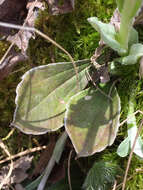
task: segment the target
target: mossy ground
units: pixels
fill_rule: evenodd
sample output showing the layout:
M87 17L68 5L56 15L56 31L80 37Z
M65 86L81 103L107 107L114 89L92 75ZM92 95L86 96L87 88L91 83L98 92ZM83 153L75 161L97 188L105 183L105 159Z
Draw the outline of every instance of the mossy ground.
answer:
M95 49L98 45L98 42L100 38L99 34L93 29L87 21L87 17L96 16L101 20L108 22L116 6L114 0L77 0L75 6L75 10L71 13L63 15L55 16L49 16L48 11L41 12L36 22L36 27L37 27L65 48L74 58L76 60L87 58L90 58L93 54ZM31 40L28 52L29 58L30 56L29 62L23 63L19 63L15 70L19 72L13 73L1 82L0 87L0 111L1 115L0 124L0 138L4 138L11 131L10 124L12 120L15 107L15 90L17 85L20 81L20 77L29 69L34 66L43 65L53 62L69 61L68 57L60 50L50 43L38 36L36 36L36 39ZM139 79L138 74L138 67L131 75L127 76L121 80L118 84L118 91L120 95L121 99L122 109L121 116L121 120L126 119L128 110L128 102L130 91L130 84L135 84L137 89L136 101L136 105L135 110L139 109L143 111L143 81ZM119 144L124 138L126 135L126 128L127 130L126 124L121 127L114 145L108 148L101 153L88 158L79 159L82 166L86 166L85 170L87 171L91 165L92 165L93 161L103 159L106 161L111 161L116 163L120 166L125 170L127 163L127 158L120 158L116 153L117 148ZM23 150L33 147L39 143L40 137L29 136L23 134L16 129L14 132L5 142L9 149L12 155ZM143 161L139 159L133 154L133 157L129 173L129 176L133 176L127 183L126 189L134 190L139 189L139 190L143 189L143 176L141 172L136 173L136 169L140 168L143 172ZM1 50L0 55L2 57L8 45L4 42L0 42L0 46ZM138 114L137 118L138 124L143 116L142 115ZM2 150L0 150L1 154L0 156L4 155L3 154ZM39 154L35 154L36 159Z

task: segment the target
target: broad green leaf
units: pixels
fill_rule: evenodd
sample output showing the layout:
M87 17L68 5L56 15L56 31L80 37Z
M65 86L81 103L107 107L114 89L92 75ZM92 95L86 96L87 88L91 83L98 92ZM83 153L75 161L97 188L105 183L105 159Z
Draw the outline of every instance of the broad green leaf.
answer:
M94 27L92 28L95 28L101 35L102 40L110 47L114 50L118 52L120 54L125 54L126 52L126 50L121 47L120 43L116 40L116 36L117 34L113 25L109 24L102 23L102 22L97 19L99 18L93 17L89 18L88 19L89 23Z
M80 92L72 97L67 105L67 109L65 115L65 127L75 149L78 155L78 157L87 156L94 154L95 152L99 152L103 150L108 146L112 145L116 137L119 125L120 107L120 100L117 92L115 88L111 84L107 84L100 89L105 93L104 95L98 90L93 89L95 88L89 88ZM113 87L111 95L112 101L105 94L108 94L111 89L111 85Z
M140 136L137 138L137 139L133 152L140 157L143 158L143 141ZM134 143L135 137L137 133L137 126L136 125L128 129L128 136L130 140L130 146L132 149L132 147Z
M123 10L124 1L125 0L116 0L117 6L121 14L122 8Z
M136 96L134 83L132 87L131 85L130 97L129 100L128 117L127 121L128 131L128 136L119 146L117 152L119 156L123 157L128 155L130 149L131 150L132 148L134 143L138 128L137 127L136 118L134 114L134 109L136 102ZM139 136L136 141L136 143L134 147L133 152L141 158L143 158L143 141L140 136Z
M134 114L135 107L136 103L136 92L134 88L135 86L133 83L133 87L132 85L130 95L129 101L128 116L127 115L128 121L127 119L128 132L128 136L130 140L130 149L131 149L134 143L138 128L137 125L136 118ZM136 141L136 142L133 152L140 157L143 158L143 142L140 136L139 136Z
M139 44L135 44L131 46L129 53L129 55L125 57L121 58L118 59L118 61L122 63L124 65L129 65L136 64L138 61L143 55L143 44L137 43Z
M100 161L98 162L96 161L93 166L89 171L86 178L84 183L83 185L83 189L90 190L107 190L112 189L111 186L113 186L114 183L117 175L120 176L123 174L122 170L120 169L118 165L108 162Z
M127 138L122 141L119 146L117 150L117 154L121 157L125 157L129 154L130 146L130 140L128 136Z
M129 130L128 128L128 137L122 141L117 150L117 154L121 157L126 157L129 153L133 145L137 131L137 127L135 125L133 128L132 126ZM133 152L138 156L141 158L143 158L143 141L140 136L137 139Z
M130 149L131 149L134 143L138 128L137 125L136 118L134 114L135 107L136 103L136 93L134 92L136 92L135 88L136 90L134 83L133 86L131 88L130 96L129 100L128 117L127 123L128 129L128 136L130 140ZM136 141L136 142L133 152L140 157L143 158L143 142L140 136L139 136Z
M25 133L30 134L43 134L49 131L54 131L63 126L63 121L66 104L70 97L74 95L78 90L77 85L77 81L74 68L71 62L65 63L54 63L34 68L24 74L21 81L16 90L17 95L16 98L16 110L14 116L14 120L12 124L18 128ZM85 74L85 70L91 61L87 60L76 61L76 65L78 70L78 75L80 87L82 90L87 84L87 80Z
M130 33L129 40L128 44L129 42L129 49L133 44L137 44L138 42L138 33L132 26Z

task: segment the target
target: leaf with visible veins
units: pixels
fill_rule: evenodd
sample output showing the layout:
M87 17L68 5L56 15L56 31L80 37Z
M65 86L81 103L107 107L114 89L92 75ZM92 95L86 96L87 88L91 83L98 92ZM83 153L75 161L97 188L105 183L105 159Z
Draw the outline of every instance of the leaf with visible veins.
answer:
M120 109L120 99L117 92L115 86L111 92L112 101L107 97L97 90L93 89L94 88L89 88L80 92L72 97L71 98L67 106L67 110L65 114L65 126L66 130L79 157L82 157L92 155L97 152L104 150L107 146L111 146L113 143L116 137L119 125ZM104 93L108 94L112 85L113 84L107 84L101 88Z

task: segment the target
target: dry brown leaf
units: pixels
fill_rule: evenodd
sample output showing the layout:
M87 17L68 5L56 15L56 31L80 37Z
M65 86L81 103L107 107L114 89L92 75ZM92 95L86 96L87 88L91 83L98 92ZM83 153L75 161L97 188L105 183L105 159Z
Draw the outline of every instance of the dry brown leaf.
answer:
M40 9L44 10L44 4L40 1L42 0L20 0L22 1L16 0L12 0L14 1L8 0L1 0L0 3L0 21L10 23L17 24L21 24L22 26L23 22L25 26L34 27L34 23L37 16L38 10ZM21 61L26 61L28 58L26 54L26 50L27 50L30 38L34 38L34 34L32 32L28 31L21 31L17 32L16 30L14 34L13 35L13 30L8 28L0 27L0 34L5 36L6 38L7 36L7 40L13 43L18 46L19 49L21 49L21 53L17 53L13 50L9 52L9 56L3 61L2 62L0 66L0 74L2 73L0 80L1 80L7 76L12 70L17 63Z
M114 12L112 17L111 18L110 23L114 26L116 31L119 31L120 27L120 14L117 8Z
M1 0L0 3L0 21L5 22L16 24L22 24L24 20L24 19L26 16L27 12L26 8L27 0L23 0L19 1L20 0ZM11 33L12 29L11 29L0 27L0 33L2 34L9 35Z
M0 2L0 21L9 23L18 24L22 25L24 22L24 25L30 27L34 27L34 23L36 18L37 18L39 8L40 9L44 10L44 4L40 1L42 0L37 0L35 3L35 0L20 0L22 1L16 0L12 0L14 1L8 0L2 0L4 1ZM15 32L15 34L13 34L13 30L8 28L0 27L0 34L7 36L8 36L7 39L8 41L13 42L22 50L23 54L25 53L26 55L26 51L28 47L29 40L32 36L34 39L34 35L32 32L28 31L23 31Z
M63 0L62 4L60 0L46 0L49 6L50 13L53 15L63 14L73 11L74 7L74 0Z
M12 35L8 36L7 40L11 42L13 42L14 41L17 46L23 51L21 52L26 52L26 50L27 50L30 38L34 38L35 37L33 33L29 31L20 31L14 35ZM39 0L37 2L33 1L28 0L30 1L27 3L26 7L28 10L27 16L25 20L27 22L23 22L25 23L25 26L32 27L34 27L35 20L37 17L38 13L38 9L40 9L44 10L44 6L42 2ZM16 36L16 41L15 39Z
M2 64L0 64L0 80L4 79L12 70L14 66L16 66L17 63L22 61L26 61L28 58L27 56L21 53L20 53L12 52L14 53L10 53L12 54L6 58Z
M143 4L138 13L138 14L135 19L134 25L143 25Z
M31 156L26 156L22 157L15 161L14 164L12 174L9 179L8 178L7 184L3 184L6 185L2 188L5 188L10 185L16 183L20 183L28 177L28 174L26 172L31 166L31 161L32 163L33 156L29 157ZM9 165L2 167L0 171L0 181L2 181L5 177L7 174L9 170Z

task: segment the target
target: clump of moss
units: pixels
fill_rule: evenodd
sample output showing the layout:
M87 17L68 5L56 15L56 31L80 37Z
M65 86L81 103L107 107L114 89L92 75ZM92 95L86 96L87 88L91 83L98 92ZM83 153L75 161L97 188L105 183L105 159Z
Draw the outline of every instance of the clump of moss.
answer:
M98 33L93 29L87 21L87 17L88 18L92 16L96 16L103 20L107 22L110 18L113 12L115 6L115 2L113 0L109 1L97 1L91 0L87 1L82 0L76 1L75 8L73 12L67 14L54 16L47 14L48 10L47 9L39 15L39 18L36 23L36 27L37 27L61 45L73 56L75 60L90 58L98 44L100 37ZM29 52L32 56L32 51L36 56L34 59L35 64L46 64L52 61L58 62L63 61L69 61L67 55L50 43L48 43L40 37L37 37L36 42L32 40Z

